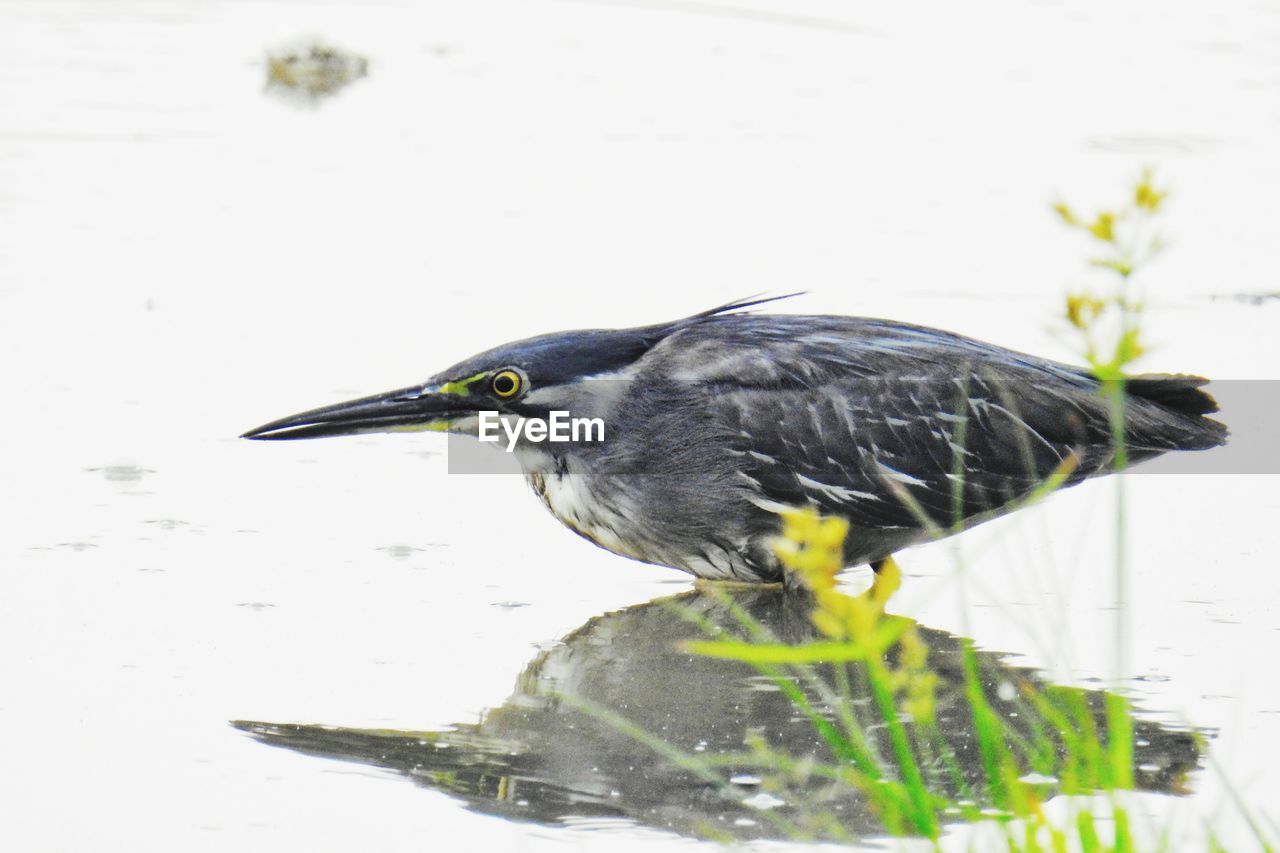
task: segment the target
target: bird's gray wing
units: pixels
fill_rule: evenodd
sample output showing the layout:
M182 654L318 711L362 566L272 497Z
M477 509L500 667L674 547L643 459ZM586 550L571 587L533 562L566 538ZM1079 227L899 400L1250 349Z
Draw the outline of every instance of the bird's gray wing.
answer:
M707 319L666 339L648 355L642 377L698 386L702 405L734 461L727 467L762 502L815 505L865 527L891 529L943 526L996 511L1036 488L1070 459L1066 486L1108 469L1115 457L1108 402L1099 393L1099 383L1084 370L938 330L875 319L825 316L731 315ZM1197 415L1213 411L1212 400L1195 389L1204 382L1193 377L1138 377L1126 407L1125 436L1132 462L1172 449L1216 446L1225 440L1225 427Z
M861 527L885 529L940 527L997 510L1029 493L1075 453L1074 483L1110 459L1103 403L1090 393L1067 394L1034 376L992 375L979 369L921 371L917 364L914 376L861 377L842 375L817 381L738 388L715 396L714 405L746 484L768 502L815 506L826 512L842 515Z

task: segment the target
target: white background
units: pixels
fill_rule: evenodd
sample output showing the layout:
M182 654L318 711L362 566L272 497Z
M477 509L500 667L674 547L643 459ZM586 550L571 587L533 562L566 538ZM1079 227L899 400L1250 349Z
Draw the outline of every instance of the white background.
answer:
M1280 6L1274 2L636 2L264 2L0 0L0 526L0 844L11 850L388 849L647 849L684 842L642 831L528 827L476 814L396 777L263 747L226 726L235 717L426 730L473 719L502 700L534 651L599 613L684 588L683 575L614 558L562 530L515 477L446 477L442 438L425 434L265 445L237 441L240 431L290 412L411 383L479 349L547 330L659 322L754 292L810 291L779 310L895 316L1059 358L1073 354L1053 332L1065 290L1083 282L1086 244L1055 221L1047 206L1061 193L1085 209L1119 200L1145 164L1175 191L1164 223L1174 247L1148 271L1150 370L1191 371L1223 379L1277 378L1279 302L1254 305L1217 296L1279 290ZM1211 756L1254 806L1277 801L1280 697L1269 671L1279 631L1275 477L1132 477L1129 482L1135 630L1130 671L1145 707L1165 717L1217 729ZM1111 674L1111 483L1093 483L949 543L908 551L898 610L1074 680ZM311 34L368 55L371 75L315 109L264 95L264 49ZM1207 819L1246 849L1216 770L1196 775L1196 796L1152 805L1189 833Z

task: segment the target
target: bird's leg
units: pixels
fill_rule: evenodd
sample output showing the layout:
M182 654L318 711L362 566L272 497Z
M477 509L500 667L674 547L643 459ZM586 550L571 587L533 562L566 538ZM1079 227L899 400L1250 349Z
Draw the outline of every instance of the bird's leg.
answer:
M871 563L874 574L872 585L868 593L871 597L886 600L897 590L901 583L901 569L892 555Z

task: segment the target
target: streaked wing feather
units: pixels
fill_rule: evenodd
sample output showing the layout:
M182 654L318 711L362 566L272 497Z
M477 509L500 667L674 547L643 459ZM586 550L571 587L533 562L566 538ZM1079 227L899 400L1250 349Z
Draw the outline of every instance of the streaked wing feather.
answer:
M827 512L845 515L860 526L886 529L927 527L921 513L943 528L954 522L957 505L963 518L995 510L1032 490L1074 450L1092 446L1087 430L1071 425L1070 411L1048 389L1019 382L1017 395L1003 383L973 373L959 378L948 372L908 379L835 379L805 387L743 389L724 396L725 414L740 442L744 474L757 484L767 500L788 504L811 504ZM1096 412L1078 417L1080 427L1096 422ZM1098 455L1084 450L1086 465L1098 465Z
M1066 485L1107 470L1114 457L1108 403L1085 370L937 330L863 317L732 315L710 317L675 334L654 348L647 362L644 381L697 384L717 430L737 456L735 471L763 502L815 505L870 528L920 528L922 512L938 525L991 512L1036 488L1069 456L1077 464ZM1223 426L1185 413L1210 411L1213 401L1196 390L1201 379L1138 377L1126 407L1125 437L1131 463L1174 448L1215 446L1226 440Z

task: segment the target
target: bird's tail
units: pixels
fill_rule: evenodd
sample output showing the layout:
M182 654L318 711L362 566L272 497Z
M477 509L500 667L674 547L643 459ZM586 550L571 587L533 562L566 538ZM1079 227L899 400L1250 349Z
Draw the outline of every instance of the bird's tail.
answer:
M1217 401L1201 387L1209 382L1203 377L1179 374L1143 374L1126 379L1126 391L1130 398L1130 421L1132 438L1142 441L1142 433L1153 430L1158 435L1157 444L1172 444L1174 449L1189 450L1208 449L1226 444L1229 432L1225 424L1205 416L1219 411Z
M1209 381L1203 377L1180 374L1143 374L1127 379L1126 388L1131 395L1149 400L1177 412L1191 416L1215 413L1219 410L1217 402L1203 387Z

